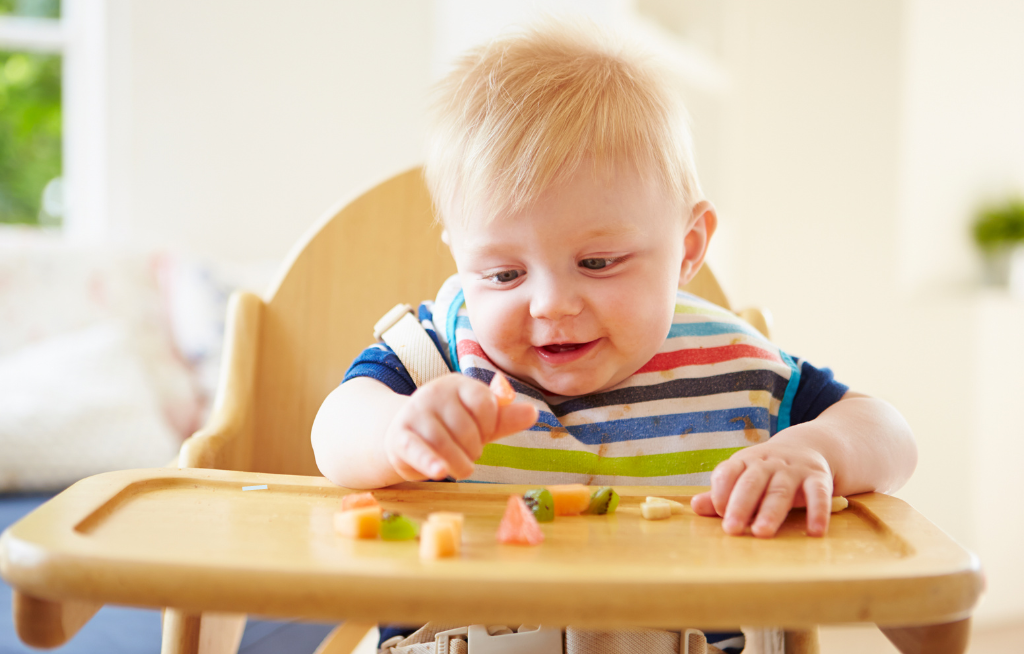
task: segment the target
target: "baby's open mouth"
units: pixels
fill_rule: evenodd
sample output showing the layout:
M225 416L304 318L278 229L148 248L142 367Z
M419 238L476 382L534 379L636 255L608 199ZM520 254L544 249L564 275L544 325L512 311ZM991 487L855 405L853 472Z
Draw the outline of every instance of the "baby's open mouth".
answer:
M558 344L553 344L542 346L545 351L552 353L559 353L577 350L578 349L588 344L589 343L562 343Z

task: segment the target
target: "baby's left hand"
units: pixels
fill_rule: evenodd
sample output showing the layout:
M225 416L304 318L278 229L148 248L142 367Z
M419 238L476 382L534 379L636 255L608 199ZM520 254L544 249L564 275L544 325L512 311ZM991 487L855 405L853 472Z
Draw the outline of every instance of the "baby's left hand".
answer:
M698 515L723 517L722 530L731 535L742 535L749 525L755 537L768 538L774 536L792 507L807 507L807 534L813 536L824 536L828 528L833 487L833 473L824 456L809 446L773 439L767 442L742 449L717 466L711 477L711 491L692 497L691 506Z

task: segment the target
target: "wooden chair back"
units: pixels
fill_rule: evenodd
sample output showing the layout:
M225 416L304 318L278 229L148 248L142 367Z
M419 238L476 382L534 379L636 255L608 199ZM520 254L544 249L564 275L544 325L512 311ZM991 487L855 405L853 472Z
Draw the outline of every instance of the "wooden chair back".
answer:
M224 368L212 419L183 448L178 465L306 475L319 475L310 442L311 425L323 400L341 381L349 364L371 341L374 322L399 301L414 305L435 295L442 282L456 271L453 259L440 238L441 227L434 222L431 201L418 167L389 179L327 214L294 248L281 273L262 300L250 294L237 294L229 311ZM728 308L728 301L706 265L686 289Z

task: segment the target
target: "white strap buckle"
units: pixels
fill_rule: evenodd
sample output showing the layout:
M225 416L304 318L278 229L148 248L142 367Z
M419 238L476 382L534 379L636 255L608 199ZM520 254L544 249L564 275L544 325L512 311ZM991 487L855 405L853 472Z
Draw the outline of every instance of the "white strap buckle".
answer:
M452 638L456 636L462 636L466 637L468 632L468 627L460 627L435 634L435 654L449 654L449 643Z
M484 625L470 625L468 629L468 654L562 654L563 650L562 629L540 627L531 631L525 631L521 629L518 633L514 633L491 636Z
M383 334L392 327L408 313L412 313L413 309L410 305L401 303L396 305L390 310L375 324L373 333L374 339L380 341Z

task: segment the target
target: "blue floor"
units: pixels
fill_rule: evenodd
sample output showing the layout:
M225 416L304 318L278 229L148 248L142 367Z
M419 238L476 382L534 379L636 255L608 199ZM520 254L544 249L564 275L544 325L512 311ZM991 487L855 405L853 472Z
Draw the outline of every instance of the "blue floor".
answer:
M64 654L158 654L160 650L161 630L159 611L107 606L100 610L92 620L64 646L47 651ZM334 625L271 621L250 619L247 624L239 650L240 654L311 654ZM23 654L40 652L21 643L14 630L10 587L0 580L0 654ZM51 494L0 494L0 532L51 497Z

